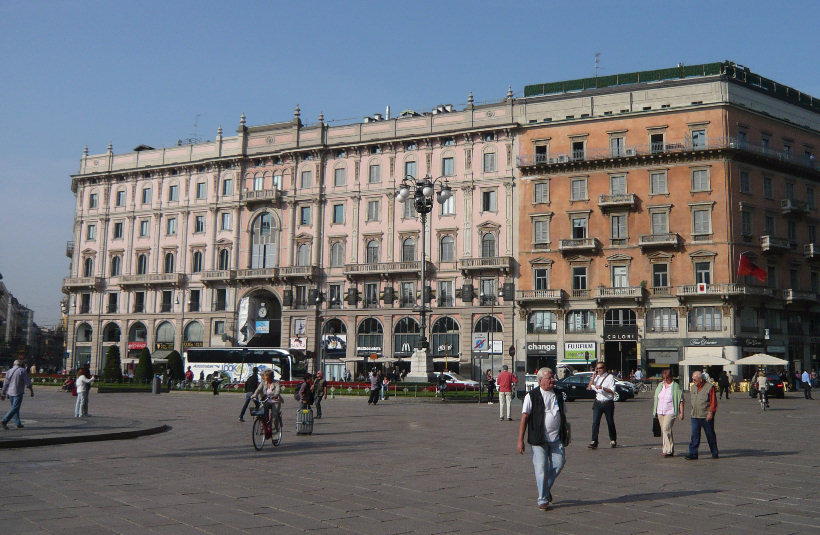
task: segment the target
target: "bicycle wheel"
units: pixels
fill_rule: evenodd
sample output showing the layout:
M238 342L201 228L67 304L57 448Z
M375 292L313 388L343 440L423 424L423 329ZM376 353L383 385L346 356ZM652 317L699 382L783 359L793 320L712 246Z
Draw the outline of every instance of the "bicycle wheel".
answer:
M265 422L263 417L256 417L253 424L252 429L252 436L254 448L258 451L263 449L266 440L265 431Z
M281 416L281 414L276 416L276 423L277 429L273 429L272 432L271 443L274 447L278 447L281 443L283 434L283 426Z

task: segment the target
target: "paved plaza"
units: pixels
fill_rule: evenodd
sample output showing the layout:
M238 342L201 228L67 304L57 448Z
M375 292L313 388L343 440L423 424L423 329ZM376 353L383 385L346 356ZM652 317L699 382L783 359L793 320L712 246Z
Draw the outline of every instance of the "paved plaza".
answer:
M128 534L321 533L579 533L820 533L819 402L803 400L800 393L772 401L772 410L762 414L758 403L742 394L720 403L716 422L721 459L711 460L703 442L700 461L661 458L660 440L651 436L651 397L647 394L616 406L619 448L586 449L592 412L588 400L567 404L574 435L564 470L553 489L555 503L548 512L538 510L530 455L514 452L521 404L516 401L514 422L498 421L498 405L395 399L371 407L363 397L328 400L313 436L296 436L294 422L295 401L286 400L284 445L256 452L251 445L251 421L237 422L242 395L177 392L165 394L91 394L89 419L167 423L171 430L143 438L0 450L0 534L45 533ZM21 407L26 429L2 431L8 435L35 434L41 425L71 416L74 397L41 387ZM689 419L676 423L677 454L684 454L689 432ZM602 445L606 444L606 425L602 425Z

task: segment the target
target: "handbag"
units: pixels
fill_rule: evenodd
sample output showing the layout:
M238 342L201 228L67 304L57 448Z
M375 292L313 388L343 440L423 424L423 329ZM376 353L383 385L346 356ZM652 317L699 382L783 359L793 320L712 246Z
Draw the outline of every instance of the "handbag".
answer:
M662 433L661 431L661 427L659 422L659 418L656 414L653 419L652 429L654 437L660 437Z
M565 448L566 447L571 443L571 425L569 421L565 421L565 426L564 441L563 439L562 444Z

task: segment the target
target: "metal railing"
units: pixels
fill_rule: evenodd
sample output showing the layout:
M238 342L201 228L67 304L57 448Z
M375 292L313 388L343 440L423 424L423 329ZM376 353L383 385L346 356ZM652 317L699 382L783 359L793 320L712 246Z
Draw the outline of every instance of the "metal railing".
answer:
M241 193L241 200L246 203L251 202L278 201L282 194L280 189L264 189L262 190L246 190Z
M236 278L245 280L254 279L273 279L278 277L278 268L252 268L250 269L241 269L236 272Z
M458 268L462 270L477 269L503 269L507 270L511 269L513 260L512 257L506 256L499 256L495 257L462 258L458 260Z
M559 243L559 250L585 250L597 248L597 240L594 238L579 238L575 239L561 239Z
M639 286L631 287L611 287L599 286L594 289L594 298L599 299L635 298L639 298L643 296L643 288Z
M623 205L634 206L636 203L636 195L633 193L629 193L625 194L604 194L599 196L599 206L603 207L614 206L625 206Z
M517 290L517 300L522 301L560 301L564 299L564 291L561 289L543 289L539 290Z
M234 279L237 273L233 270L211 270L202 272L201 277L202 282L215 282L230 281Z
M677 295L683 297L701 295L738 295L774 297L774 291L770 288L758 286L752 286L735 283L719 283L717 284L708 284L704 286L695 284L691 285L682 285L677 287Z
M660 246L678 246L680 242L680 236L676 233L664 233L660 234L644 234L639 236L639 246L643 247Z
M586 289L571 289L569 296L574 299L589 298L590 294L590 290Z
M770 235L764 235L760 237L761 249L763 251L776 250L790 250L792 247L791 243L788 239L784 238L775 237Z

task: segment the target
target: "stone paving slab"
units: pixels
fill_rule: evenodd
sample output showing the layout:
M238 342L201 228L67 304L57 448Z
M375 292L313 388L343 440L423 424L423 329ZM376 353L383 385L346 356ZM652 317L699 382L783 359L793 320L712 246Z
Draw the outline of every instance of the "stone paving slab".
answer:
M643 533L820 533L820 492L817 447L820 437L820 405L795 396L773 401L773 409L762 414L756 401L738 396L720 403L716 422L721 459L702 458L695 462L660 457L660 442L651 435L651 398L643 397L616 405L619 448L586 449L591 417L590 402L579 401L567 405L575 441L567 450L567 463L553 490L556 502L548 513L536 509L531 457L514 452L518 421L498 422L496 406L391 399L374 407L355 397L329 400L312 436L296 436L292 403L286 403L283 446L256 452L251 445L251 423L237 421L242 396L176 392L155 397L143 394L91 394L92 425L105 426L119 421L169 423L171 431L138 439L0 450L3 504L0 514L0 533L75 533L108 533L149 535L155 533L308 533L552 533L570 534ZM57 420L72 421L73 398L43 389L23 402L23 420L56 420L39 430L56 433ZM689 419L674 425L678 454L685 452L689 431ZM24 429L11 429L7 435L32 436L39 431L33 422Z

